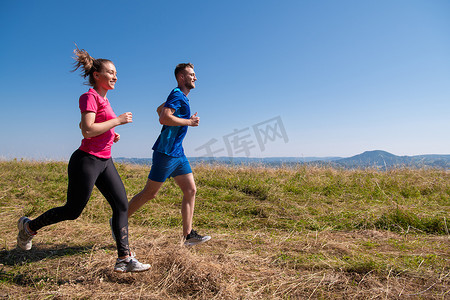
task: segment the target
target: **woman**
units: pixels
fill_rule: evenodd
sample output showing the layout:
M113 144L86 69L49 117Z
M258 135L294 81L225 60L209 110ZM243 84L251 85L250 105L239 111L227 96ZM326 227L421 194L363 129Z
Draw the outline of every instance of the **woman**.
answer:
M132 123L132 113L128 112L116 117L106 96L107 92L114 89L117 78L116 68L110 60L104 59L94 59L86 51L76 48L74 52L76 61L74 71L82 68L84 78L88 77L90 88L88 92L82 95L79 100L79 106L81 113L81 120L80 127L84 138L79 148L72 154L68 166L68 175L69 179L66 205L49 210L33 220L23 217L18 220L19 233L17 239L18 246L24 250L30 250L32 246L32 238L40 228L66 220L73 220L79 217L89 199L95 184L108 201L113 211L112 220L112 226L114 234L119 237L116 241L118 253L118 258L114 267L115 272L141 272L149 269L150 265L141 263L131 255L128 243L128 202L124 186L111 158L111 144L118 142L121 136L114 131L115 126Z

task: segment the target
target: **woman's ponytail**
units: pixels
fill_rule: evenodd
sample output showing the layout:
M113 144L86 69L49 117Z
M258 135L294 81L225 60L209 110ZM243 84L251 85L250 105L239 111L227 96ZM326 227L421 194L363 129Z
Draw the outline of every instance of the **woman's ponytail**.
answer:
M84 78L89 77L88 85L93 86L95 85L95 80L92 72L100 72L103 66L103 63L108 62L112 62L107 59L96 59L90 56L86 50L80 49L76 46L76 49L73 51L75 55L73 58L75 59L74 68L72 71L75 71L81 68L82 72L81 76Z

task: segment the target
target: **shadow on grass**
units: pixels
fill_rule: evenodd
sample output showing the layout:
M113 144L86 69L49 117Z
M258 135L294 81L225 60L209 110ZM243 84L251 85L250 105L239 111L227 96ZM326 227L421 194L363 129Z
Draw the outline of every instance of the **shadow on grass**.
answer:
M79 255L87 254L93 251L106 250L114 252L117 249L112 245L110 246L98 247L98 245L70 246L63 244L59 244L57 248L53 245L46 248L38 246L29 251L25 251L17 248L9 251L4 250L0 252L0 283L7 283L27 287L35 287L44 282L47 284L54 284L61 285L69 282L75 284L84 283L93 279L88 276L75 278L59 278L55 279L54 275L42 274L38 274L34 272L32 267L28 267L17 269L13 267L19 267L26 264L36 262L47 259L57 259L63 257L69 257ZM133 283L136 279L132 277L122 277L114 273L109 267L96 270L97 276L104 277L108 281L127 284ZM0 298L3 299L1 293Z
M93 251L93 249L98 250L104 249L105 250L110 250L114 251L116 247L112 246L98 247L97 245L93 245L77 246L77 247L62 245L58 245L58 249L54 249L47 248L33 247L33 249L29 251L25 251L17 248L10 250L6 250L0 251L0 264L8 266L16 266L38 261L49 258L55 258L89 253Z
M84 254L99 250L105 250L114 251L116 247L112 246L99 247L96 245L77 246L75 247L62 244L56 249L33 247L33 249L29 251L25 251L17 248L9 251L6 250L0 251L0 283L11 283L23 286L35 286L36 282L45 281L51 279L47 275L37 276L29 274L27 271L19 271L5 270L5 266L11 267L15 267L47 259L57 259L63 257L67 257ZM57 283L62 284L66 283L69 281L60 279ZM77 279L73 281L77 283L85 281L85 279Z

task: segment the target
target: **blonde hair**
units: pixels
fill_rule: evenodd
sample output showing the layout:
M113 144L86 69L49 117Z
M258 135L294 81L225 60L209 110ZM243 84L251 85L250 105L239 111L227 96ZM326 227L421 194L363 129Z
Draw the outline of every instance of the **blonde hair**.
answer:
M96 83L93 74L95 72L101 72L103 68L105 63L108 62L112 63L112 61L107 59L96 59L90 56L86 50L80 49L76 46L76 49L73 51L75 55L74 60L75 58L74 69L71 71L75 71L81 68L82 72L81 76L84 78L88 77L88 82L87 84L94 87Z

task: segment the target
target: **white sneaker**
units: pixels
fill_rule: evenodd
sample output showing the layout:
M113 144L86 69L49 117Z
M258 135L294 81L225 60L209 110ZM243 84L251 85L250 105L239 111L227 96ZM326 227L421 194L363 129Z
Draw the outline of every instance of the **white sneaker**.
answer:
M26 223L31 222L29 221L31 220L26 217L21 217L18 222L18 226L19 232L17 238L17 246L23 250L29 251L32 247L32 238L33 238L35 234L34 235L29 233L26 228Z
M202 236L192 229L190 233L186 236L185 240L184 245L188 246L192 246L203 243L211 239L211 237L206 235L207 236Z
M117 259L114 269L115 272L123 273L130 272L143 272L149 270L151 266L150 264L144 264L139 262L135 257L131 256L128 257L124 259Z

